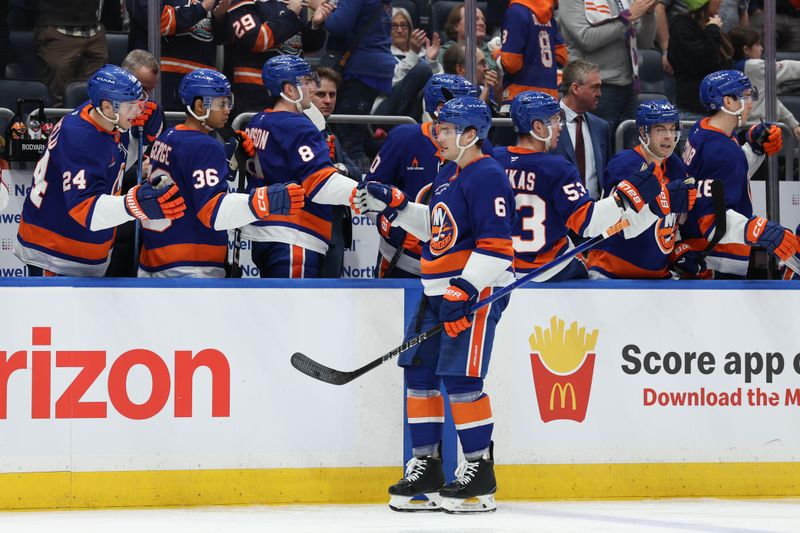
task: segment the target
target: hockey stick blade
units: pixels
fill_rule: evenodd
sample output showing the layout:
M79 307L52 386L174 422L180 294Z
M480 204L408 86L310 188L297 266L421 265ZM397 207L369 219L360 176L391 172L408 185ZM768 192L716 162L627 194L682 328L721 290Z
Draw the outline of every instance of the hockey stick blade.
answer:
M346 384L409 349L440 333L444 325L440 323L412 338L378 358L359 368L349 372L336 370L321 364L300 352L293 353L290 361L293 367L302 373L317 380L336 385ZM473 312L505 296L520 286L529 282L546 271L597 245L605 239L625 229L630 223L626 220L622 220L602 233L586 241L558 257L552 261L536 269L473 305L471 311Z

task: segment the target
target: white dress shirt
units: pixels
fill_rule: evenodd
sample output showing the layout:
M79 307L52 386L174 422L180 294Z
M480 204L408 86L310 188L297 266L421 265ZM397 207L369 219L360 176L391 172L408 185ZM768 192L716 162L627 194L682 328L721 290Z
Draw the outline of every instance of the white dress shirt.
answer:
M589 130L588 123L585 112L582 127L584 145L585 165L585 186L591 197L596 200L600 198L602 194L599 185L599 181L596 169L591 136ZM577 113L564 104L563 100L559 103L565 113L567 130L574 150L576 138L576 121Z

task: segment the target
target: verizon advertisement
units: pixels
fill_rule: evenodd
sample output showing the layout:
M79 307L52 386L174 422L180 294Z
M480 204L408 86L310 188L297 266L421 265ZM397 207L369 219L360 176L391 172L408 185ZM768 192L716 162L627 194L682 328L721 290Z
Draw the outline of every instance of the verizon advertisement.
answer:
M390 365L347 387L335 387L310 380L289 365L290 355L298 350L336 367L355 368L369 355L380 353L389 341L403 337L403 290L296 289L82 288L65 287L1 288L4 305L0 311L0 472L22 472L372 466L395 466L402 454L402 374Z
M493 401L498 461L517 464L548 463L729 462L746 461L800 461L800 341L795 324L800 312L800 294L794 290L589 290L541 289L516 291L498 328L487 387Z

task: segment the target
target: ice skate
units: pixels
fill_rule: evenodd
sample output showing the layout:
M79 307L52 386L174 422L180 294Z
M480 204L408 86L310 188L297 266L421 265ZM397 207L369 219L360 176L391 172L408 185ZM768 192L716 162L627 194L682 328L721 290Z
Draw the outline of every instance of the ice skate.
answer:
M413 458L408 462L405 477L389 488L390 499L389 506L392 510L402 512L424 512L439 511L441 506L441 498L438 491L444 486L445 481L443 472L441 459L430 456L420 458ZM414 497L424 496L427 500L413 500Z
M443 487L439 493L442 499L441 507L444 512L454 514L465 513L492 512L496 510L496 505L494 495L497 489L495 476L493 468L493 456L491 446L488 457L484 456L477 460L462 462L456 472L456 479L451 483Z

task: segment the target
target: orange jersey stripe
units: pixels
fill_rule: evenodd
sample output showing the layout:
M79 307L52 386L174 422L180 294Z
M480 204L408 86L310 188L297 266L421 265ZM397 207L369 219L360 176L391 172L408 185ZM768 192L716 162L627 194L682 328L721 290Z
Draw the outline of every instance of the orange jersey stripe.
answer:
M290 216L284 215L271 215L264 220L267 222L284 222L300 226L311 230L329 240L331 235L331 223L302 209L299 214Z
M668 276L669 272L666 267L660 271L656 271L644 269L605 251L601 250L591 250L588 254L588 264L590 268L596 267L621 278L634 279L661 279Z
M588 211L593 204L588 202L570 215L567 221L566 226L576 234L580 234L580 231L584 224L588 215Z
M519 93L527 91L536 91L551 95L558 100L558 90L553 88L547 88L514 84L508 86L504 92L504 101L510 101Z
M556 61L558 65L564 67L569 61L569 56L568 49L566 44L558 44L555 49Z
M165 56L161 56L161 69L163 72L184 73L189 73L199 68L209 68L213 70L217 69L211 66L183 58L178 58Z
M275 44L273 35L267 23L263 23L259 29L259 34L257 40L251 48L251 51L256 52L264 52L274 47Z
M473 320L472 327L469 357L467 368L467 375L473 377L480 377L482 365L482 361L487 319L489 310L492 304L480 308L476 313ZM482 300L488 297L491 293L491 287L487 287L480 292L478 300ZM488 415L491 416L491 410Z
M467 262L472 252L471 250L461 250L463 251L453 252L433 260L421 259L421 271L423 275L434 275L463 269Z
M213 229L211 218L217 206L222 199L225 193L224 192L220 192L208 201L198 212L196 216L206 227Z
M27 223L22 219L18 231L20 237L25 241L62 254L91 261L101 261L106 260L113 244L114 238L100 244L88 243L68 238L46 229Z
M321 184L337 171L334 167L330 166L319 170L311 174L304 179L301 184L307 193L313 191Z
M478 248L495 253L506 255L510 257L514 256L513 244L511 239L497 238L485 238L476 240L476 248Z
M263 85L262 73L260 69L241 67L234 69L234 74L233 83L243 83L248 84Z
M524 58L522 54L507 52L503 52L501 51L500 55L503 69L507 72L511 73L515 73L521 70L524 64Z
M414 419L427 418L444 418L444 401L442 396L436 396L434 397L419 398L417 397L409 397L406 399L407 413L408 420Z
M175 6L163 6L160 22L160 30L162 36L167 36L174 35L176 31L176 21Z
M92 197L88 198L70 210L69 215L77 222L87 228L87 220L89 213L97 198L97 195Z
M223 245L209 245L190 243L192 244L175 244L153 249L143 249L140 255L140 263L145 266L153 268L162 266L177 262L189 261L192 262L205 262L224 263L227 255L227 246Z
M452 402L450 404L454 422L457 425L469 424L486 420L491 419L492 415L492 411L489 396L485 396L475 401L466 403Z

